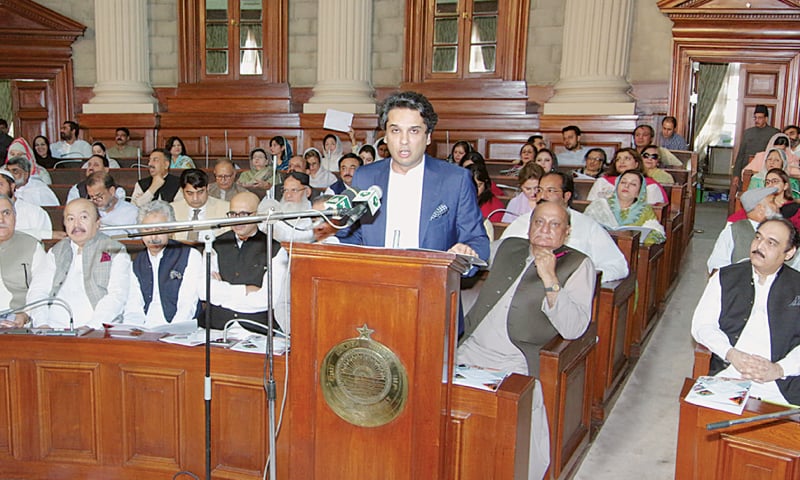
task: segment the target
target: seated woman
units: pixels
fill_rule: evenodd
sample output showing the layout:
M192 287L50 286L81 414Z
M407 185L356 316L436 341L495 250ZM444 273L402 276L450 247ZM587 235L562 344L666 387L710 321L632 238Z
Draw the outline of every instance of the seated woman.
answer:
M512 223L519 215L526 215L533 211L540 198L539 180L546 174L541 166L533 162L528 162L519 172L518 177L518 181L521 190L519 194L510 200L506 208L507 212L503 216L502 221L506 223Z
M791 221L797 212L793 205L800 206L800 203L796 203L792 193L790 178L787 173L780 168L773 168L768 171L764 185L767 188L773 187L777 188L777 192L773 196L773 208L775 212L780 211L783 217ZM727 222L732 223L747 218L744 208L740 208L727 217Z
M642 150L642 156L645 174L649 177L661 184L671 184L675 183L674 179L671 174L662 169L661 166L659 151L659 147L655 145L647 145Z
M49 141L46 136L38 135L33 140L33 150L36 162L40 166L46 169L52 169L59 160L53 157Z
M800 160L793 152L790 146L791 142L787 134L781 133L775 133L771 138L763 152L758 152L748 164L744 167L742 171L747 170L754 172L759 172L763 167L769 151L773 149L778 149L783 151L786 155L786 160L789 167L783 169L792 176L800 176L800 170L798 163Z
M595 179L600 178L603 172L603 168L607 161L606 152L601 148L592 148L586 151L584 158L585 163L584 167L579 169L574 172L574 176L583 176L595 178Z
M98 155L104 157L108 160L109 168L113 168L116 169L121 168L119 163L114 159L108 157L107 152L105 145L101 142L97 141L97 142L92 143L92 155ZM85 169L88 168L88 159L82 166L81 168Z
M542 149L537 151L534 158L534 162L542 167L545 173L556 172L558 167L558 162L557 157L555 153L548 149Z
M8 148L6 162L11 158L19 156L25 157L31 165L30 174L31 176L39 179L47 185L51 185L52 183L51 177L48 171L36 162L36 158L30 146L24 138L21 137L14 139Z
M257 188L267 190L271 188L273 184L273 171L271 163L268 159L266 151L261 148L255 148L250 153L250 169L241 173L237 181L242 186L248 188Z
M323 151L322 166L331 171L338 171L338 163L344 152L341 141L335 134L327 134L323 140Z
M500 222L503 216L503 211L506 208L503 202L492 193L492 182L484 163L474 163L467 168L470 170L477 189L477 195L478 203L484 219L488 219L491 222Z
M309 167L310 186L313 188L326 188L337 181L337 177L331 172L321 166L321 159L322 157L318 149L312 147L307 149L303 154L305 160Z
M456 142L453 146L451 150L450 154L447 159L451 163L460 164L463 157L474 150L468 142L462 140Z
M652 208L646 201L647 191L645 178L642 173L634 170L630 170L617 177L615 188L612 195L608 198L599 198L588 205L584 213L589 216L608 229L615 229L626 226L636 226L650 229L649 233L640 237L642 244L647 245L662 243L666 240L665 231L662 225L658 220Z
M165 149L170 152L170 169L183 169L196 168L195 164L192 159L192 158L187 155L185 145L180 137L174 136L168 139L165 143Z
M357 153L362 160L364 165L366 165L374 162L376 158L376 152L373 146L368 144L364 144L357 148Z
M485 160L483 156L478 152L473 150L461 158L459 165L464 168L468 168L474 164L480 164L488 173L488 168L486 168ZM504 191L496 184L493 181L491 184L491 190L492 194L496 197L500 197L505 195Z
M519 155L519 159L512 162L512 167L502 173L509 175L517 175L522 167L529 162L533 161L536 155L537 151L536 147L531 143L526 143L521 147Z
M602 198L608 198L614 193L617 176L630 170L632 170L643 173L643 165L642 158L638 151L632 148L624 148L619 150L615 153L613 162L609 166L605 174L596 181L594 183L587 197L587 201L592 201ZM647 192L647 203L651 204L662 203L666 201L668 197L666 192L660 184L651 178L645 176Z
M292 156L292 149L291 144L284 136L276 136L271 138L269 148L272 155L277 158L277 170L284 171L288 169L289 160ZM335 170L338 171L338 163ZM324 164L324 158L323 160L323 166Z
M766 158L760 171L752 176L747 189L761 188L765 186L766 177L769 171L773 169L780 169L788 173L788 159L785 151L779 148L773 148L767 152ZM790 177L790 185L791 191L800 193L800 180Z

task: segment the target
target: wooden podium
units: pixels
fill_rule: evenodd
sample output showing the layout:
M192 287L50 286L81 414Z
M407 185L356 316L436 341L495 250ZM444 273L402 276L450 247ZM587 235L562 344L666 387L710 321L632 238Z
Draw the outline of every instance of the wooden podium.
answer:
M452 402L452 375L459 304L459 284L464 265L455 255L437 252L392 250L344 246L312 245L294 245L292 253L292 352L290 359L289 409L292 420L290 459L292 478L316 479L391 478L399 479L444 478L448 425ZM357 329L365 324L374 331L372 338L394 352L406 370L408 379L408 397L402 412L390 423L377 427L362 427L341 419L326 402L320 384L320 367L326 354L342 341L359 336Z

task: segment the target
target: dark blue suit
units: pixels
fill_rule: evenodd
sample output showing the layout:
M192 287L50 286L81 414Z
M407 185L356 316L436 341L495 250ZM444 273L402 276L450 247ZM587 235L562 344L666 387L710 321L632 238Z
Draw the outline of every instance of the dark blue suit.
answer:
M476 189L469 171L460 167L426 155L422 194L419 231L419 248L446 251L458 242L468 245L484 260L489 260L489 240L483 225L483 218L477 203ZM374 217L365 217L361 219L361 226L348 237L342 239L344 242L368 246L385 246L386 210L389 206L387 193L391 161L388 159L363 166L357 169L352 184L357 190L364 190L373 185L379 186L384 193L381 207Z

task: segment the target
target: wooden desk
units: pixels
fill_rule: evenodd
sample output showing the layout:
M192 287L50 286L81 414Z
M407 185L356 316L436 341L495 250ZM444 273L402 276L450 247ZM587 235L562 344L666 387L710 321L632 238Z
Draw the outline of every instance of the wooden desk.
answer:
M0 335L0 478L57 479L96 478L142 480L171 479L178 470L189 470L203 478L205 461L204 382L203 347L188 348L155 341L105 338L103 332L96 331L79 338ZM527 449L523 458L516 443L530 436L530 406L533 384L531 377L512 375L496 394L454 385L451 424L458 442L448 450L449 470L457 479L518 478L527 470ZM263 356L213 348L212 353L212 466L214 479L260 479L268 451L268 418L262 380ZM279 478L294 479L288 460L293 421L286 416L277 442ZM283 394L285 358L279 357L276 362L279 413Z
M683 400L695 381L686 378L681 392L680 417L675 478L683 480L695 479L704 480L800 479L800 422L797 417L767 422L742 425L714 431L705 430L709 423L739 418L739 416L690 404ZM752 399L748 402L742 417L748 417L785 410L781 407Z

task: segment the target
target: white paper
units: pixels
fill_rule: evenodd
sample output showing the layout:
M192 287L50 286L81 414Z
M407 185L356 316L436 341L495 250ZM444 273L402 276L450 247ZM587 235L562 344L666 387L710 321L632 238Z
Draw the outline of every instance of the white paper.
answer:
M353 114L349 112L345 112L332 109L327 109L323 126L324 129L338 131L348 133L352 124Z

